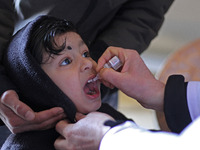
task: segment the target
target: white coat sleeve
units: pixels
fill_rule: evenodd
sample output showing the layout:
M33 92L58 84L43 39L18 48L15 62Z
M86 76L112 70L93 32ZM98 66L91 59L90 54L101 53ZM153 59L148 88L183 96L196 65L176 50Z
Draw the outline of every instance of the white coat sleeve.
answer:
M192 120L195 120L199 115L200 117L200 82L198 81L190 81L189 83L188 81L187 92L187 102L190 115Z
M191 149L191 147L195 149L199 149L200 147L198 143L200 136L200 118L197 119L197 120L192 123L184 130L179 134L166 132L162 132L156 131L158 132L149 131L145 129L139 127L132 122L128 121L124 123L112 128L106 133L101 142L100 146L100 150L108 150L112 149L119 150L125 149L128 150L138 150L136 149L142 150L151 149L156 150L165 149L163 150L176 149Z

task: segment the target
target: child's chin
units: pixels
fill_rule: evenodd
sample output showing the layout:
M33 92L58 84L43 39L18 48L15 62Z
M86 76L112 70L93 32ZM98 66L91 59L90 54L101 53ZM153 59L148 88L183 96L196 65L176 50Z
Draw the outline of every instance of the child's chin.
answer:
M86 111L85 110L83 114L87 114L91 112L95 112L96 111L101 107L101 100L100 103L99 103L96 105L92 107L90 107L90 109Z
M97 105L91 110L89 111L92 112L97 111L101 106L101 103Z
M101 106L102 102L100 100L100 103L96 109L95 111L98 110Z

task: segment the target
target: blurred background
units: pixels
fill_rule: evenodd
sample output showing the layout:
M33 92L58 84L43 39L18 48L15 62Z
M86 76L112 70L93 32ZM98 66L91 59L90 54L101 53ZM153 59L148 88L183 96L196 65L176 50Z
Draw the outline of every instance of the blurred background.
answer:
M200 0L175 0L168 12L167 12L164 23L158 35L151 43L150 47L141 55L144 60L146 64L152 72L155 75L162 67L166 59L174 52L178 50L188 44L200 38L200 10L199 8L200 4ZM119 92L119 110L124 113L129 117L133 119L136 123L145 128L150 129L159 129L159 127L155 113L155 111L144 108L134 100L126 96L121 92Z

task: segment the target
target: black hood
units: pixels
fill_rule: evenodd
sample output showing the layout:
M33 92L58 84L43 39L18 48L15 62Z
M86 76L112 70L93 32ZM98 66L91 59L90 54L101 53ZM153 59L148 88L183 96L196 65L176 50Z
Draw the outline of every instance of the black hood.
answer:
M36 26L46 19L52 18L49 16L40 16L34 20L29 23L14 35L10 43L6 54L5 55L4 64L9 77L12 81L17 87L19 91L18 92L21 100L31 107L35 111L40 111L48 109L55 107L62 107L70 121L74 123L76 110L74 103L55 85L55 84L41 68L34 58L31 54L28 45L31 36L35 26Z

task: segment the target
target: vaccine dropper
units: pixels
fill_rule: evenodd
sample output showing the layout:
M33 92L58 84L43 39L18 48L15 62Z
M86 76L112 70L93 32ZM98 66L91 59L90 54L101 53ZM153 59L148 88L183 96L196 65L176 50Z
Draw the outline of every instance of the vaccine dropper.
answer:
M122 64L120 60L117 56L114 56L113 58L108 61L109 62L105 64L104 67L105 68L111 68L115 70L118 70L122 65ZM97 74L95 78L88 80L88 83L97 81L99 78L99 74Z

